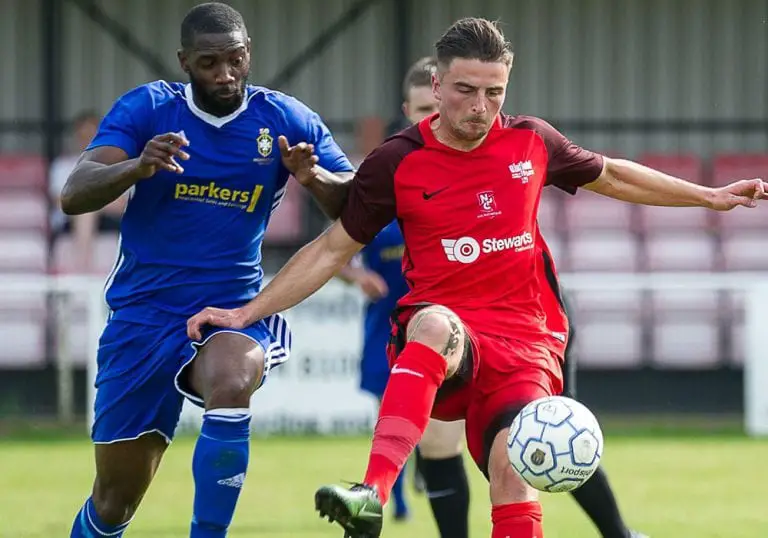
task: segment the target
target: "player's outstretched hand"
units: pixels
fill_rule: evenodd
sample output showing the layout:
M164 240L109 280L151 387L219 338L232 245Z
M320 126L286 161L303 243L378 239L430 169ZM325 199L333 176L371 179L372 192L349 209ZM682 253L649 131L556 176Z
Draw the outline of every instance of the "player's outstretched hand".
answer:
M170 172L181 174L184 170L177 162L176 157L182 160L188 160L190 155L181 149L184 146L188 146L189 142L183 134L175 133L166 133L155 136L148 142L139 158L138 168L140 176L145 179L154 175L158 169L166 170Z
M768 199L768 185L761 179L751 179L745 180L737 181L723 187L715 189L715 193L712 203L712 209L720 211L727 211L739 206L751 208L757 207L758 201Z
M316 176L318 172L316 165L320 159L314 153L314 145L303 142L300 142L292 147L286 137L281 135L278 139L278 143L281 154L283 164L300 183L305 186L311 182Z
M207 307L190 318L187 323L187 331L188 337L194 341L198 341L202 339L202 328L206 325L223 328L242 329L250 324L245 311L241 308L231 309L224 309L212 307Z
M356 284L367 297L370 301L376 301L386 296L389 291L386 282L381 275L372 271L367 271L356 279Z

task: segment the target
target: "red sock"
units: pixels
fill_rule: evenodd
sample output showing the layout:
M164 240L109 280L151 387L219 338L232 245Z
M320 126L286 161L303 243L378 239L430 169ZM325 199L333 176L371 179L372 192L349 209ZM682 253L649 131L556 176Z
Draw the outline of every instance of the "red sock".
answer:
M492 518L493 528L491 538L543 538L542 513L540 504L536 502L524 502L496 506L492 506Z
M427 346L417 342L409 342L398 357L392 370L380 407L378 420L374 432L369 461L364 483L377 488L383 504L388 500L392 487L407 459L421 438L427 426L438 388L445 379L448 364L441 355Z

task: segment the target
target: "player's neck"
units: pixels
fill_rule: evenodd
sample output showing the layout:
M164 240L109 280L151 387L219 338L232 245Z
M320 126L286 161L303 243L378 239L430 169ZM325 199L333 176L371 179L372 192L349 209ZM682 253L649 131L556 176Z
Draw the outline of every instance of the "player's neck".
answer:
M438 116L430 126L437 141L446 146L455 150L468 152L473 150L482 145L488 133L478 140L467 140L457 136L453 129L446 122L442 122Z
M233 104L225 108L218 107L214 104L209 102L205 99L200 97L198 93L193 90L192 95L194 104L199 110L205 113L218 118L223 118L229 116L238 110L242 106L243 100L238 101L236 106Z

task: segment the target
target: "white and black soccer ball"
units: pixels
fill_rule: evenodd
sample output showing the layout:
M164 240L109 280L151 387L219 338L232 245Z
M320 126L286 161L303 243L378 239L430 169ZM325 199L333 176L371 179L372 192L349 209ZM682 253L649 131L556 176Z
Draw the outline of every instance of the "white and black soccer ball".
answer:
M604 441L598 420L586 406L570 398L559 396L539 398L525 406L512 423L507 442L508 457L514 469L529 485L538 490L552 493L573 491L589 479L598 467L602 456Z

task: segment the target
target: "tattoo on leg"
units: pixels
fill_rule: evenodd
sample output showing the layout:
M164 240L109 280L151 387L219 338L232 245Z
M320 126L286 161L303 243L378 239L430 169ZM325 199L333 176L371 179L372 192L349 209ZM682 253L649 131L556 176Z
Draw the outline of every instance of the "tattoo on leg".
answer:
M447 340L444 346L440 352L444 357L448 357L459 348L460 337L462 333L462 326L460 321L456 315L448 309L435 307L418 311L409 324L406 337L409 341L413 339L422 322L427 315L434 313L442 314L447 318L450 328L450 332Z
M414 314L413 318L409 324L407 333L406 337L408 341L413 340L414 336L418 330L418 329L426 314L430 313L423 310L420 310Z
M455 316L449 316L448 319L450 326L450 333L447 341L441 353L444 357L447 357L458 349L459 339L461 332L459 325Z

